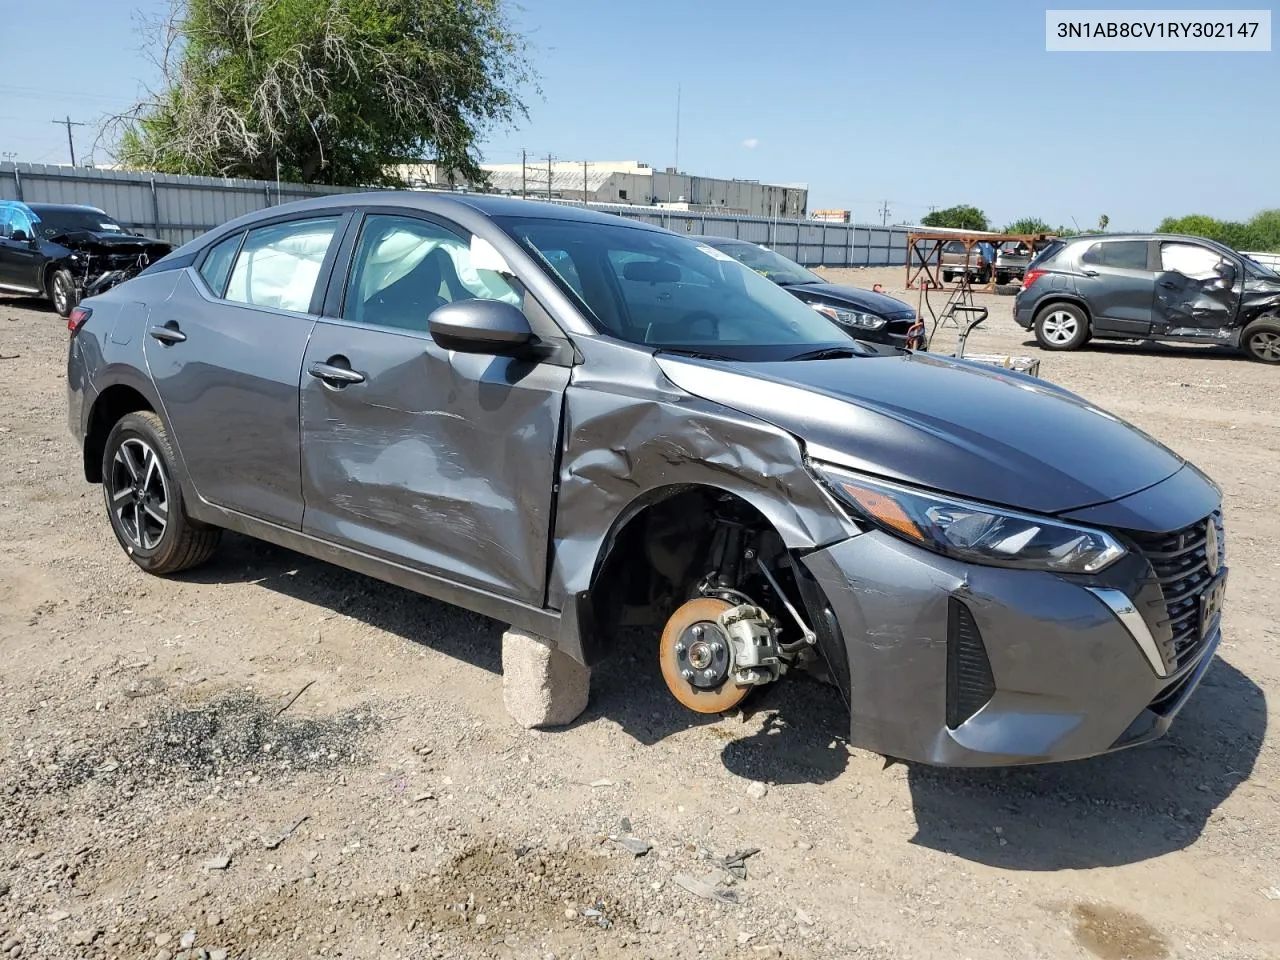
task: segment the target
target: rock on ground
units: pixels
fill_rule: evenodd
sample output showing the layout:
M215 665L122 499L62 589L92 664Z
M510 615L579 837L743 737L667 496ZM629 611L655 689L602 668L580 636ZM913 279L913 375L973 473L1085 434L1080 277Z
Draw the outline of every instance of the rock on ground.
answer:
M569 724L585 710L589 699L590 670L556 648L551 640L512 627L504 633L502 643L503 693L506 709L515 720L527 729Z

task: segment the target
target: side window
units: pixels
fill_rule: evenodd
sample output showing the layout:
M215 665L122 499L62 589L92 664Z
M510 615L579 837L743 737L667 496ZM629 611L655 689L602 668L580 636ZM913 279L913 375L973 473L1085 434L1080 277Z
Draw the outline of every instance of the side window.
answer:
M522 298L499 274L475 269L471 263L470 240L432 222L393 215L371 215L366 219L356 251L344 305L344 317L351 321L426 332L428 316L442 304L470 299L498 299L519 306Z
M16 208L11 211L9 219L9 236L11 237L18 231L22 231L24 235L28 240L35 236L34 227L31 218L25 210Z
M1148 267L1148 246L1146 241L1104 241L1092 245L1081 257L1083 263L1108 266L1115 268L1146 271Z
M1192 244L1173 242L1167 242L1161 244L1161 267L1164 272L1176 272L1192 279L1203 280L1217 276L1215 268L1223 261L1220 254L1207 248Z
M249 231L235 261L224 298L231 301L300 312L308 312L322 264L340 219L336 216L276 224Z
M10 210L0 206L0 239L7 239L10 235L10 218L11 214Z
M238 233L219 242L208 253L199 269L200 274L214 296L222 297L227 285L233 261L244 234Z

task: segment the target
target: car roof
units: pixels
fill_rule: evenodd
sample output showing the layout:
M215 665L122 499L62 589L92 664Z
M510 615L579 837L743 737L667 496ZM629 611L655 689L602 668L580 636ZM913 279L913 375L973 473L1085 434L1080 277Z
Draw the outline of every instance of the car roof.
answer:
M50 212L91 212L105 215L105 211L98 207L82 204L31 203L23 204L37 213L41 211Z

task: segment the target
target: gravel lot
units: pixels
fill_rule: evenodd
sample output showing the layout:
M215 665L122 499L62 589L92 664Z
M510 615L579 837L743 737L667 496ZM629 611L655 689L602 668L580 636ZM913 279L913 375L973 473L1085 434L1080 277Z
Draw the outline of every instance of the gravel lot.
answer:
M708 720L682 712L664 692L647 641L594 676L591 708L570 730L537 734L517 729L502 709L498 624L264 544L229 536L211 565L168 582L144 576L116 546L96 487L85 484L65 424L63 322L39 305L0 300L0 781L0 958L671 957L1242 958L1280 957L1280 738L1267 722L1279 690L1280 550L1280 371L1213 351L1110 345L1067 355L1041 353L1011 321L1011 296L990 296L991 317L968 349L1041 356L1041 374L1080 392L1199 462L1226 490L1231 586L1220 658L1168 737L1154 745L1100 760L1022 771L950 772L893 764L844 745L845 716L832 690L802 679L771 689L745 716ZM915 304L899 270L831 271L866 288L877 281ZM735 874L714 860L758 848ZM629 836L652 846L640 857L613 839ZM940 330L935 350L949 352L955 330Z

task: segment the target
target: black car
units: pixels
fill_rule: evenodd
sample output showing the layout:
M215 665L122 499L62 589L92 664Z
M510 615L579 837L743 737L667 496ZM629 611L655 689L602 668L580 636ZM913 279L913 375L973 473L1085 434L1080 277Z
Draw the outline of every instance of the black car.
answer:
M900 349L905 348L909 329L916 320L916 313L908 304L889 296L849 285L834 283L767 248L747 241L713 236L693 236L693 240L718 250L764 276L846 329L858 340L884 344Z
M1029 265L1015 303L1015 320L1021 327L1033 331L1040 346L1049 350L1074 350L1092 339L1181 342L1219 344L1242 350L1249 358L1266 363L1280 363L1280 274L1222 244L1199 237L1165 234L1117 235L1086 235L1049 244Z
M40 297L51 300L60 316L67 318L81 298L98 294L127 279L170 252L171 244L130 232L101 209L90 206L0 201L0 293Z

